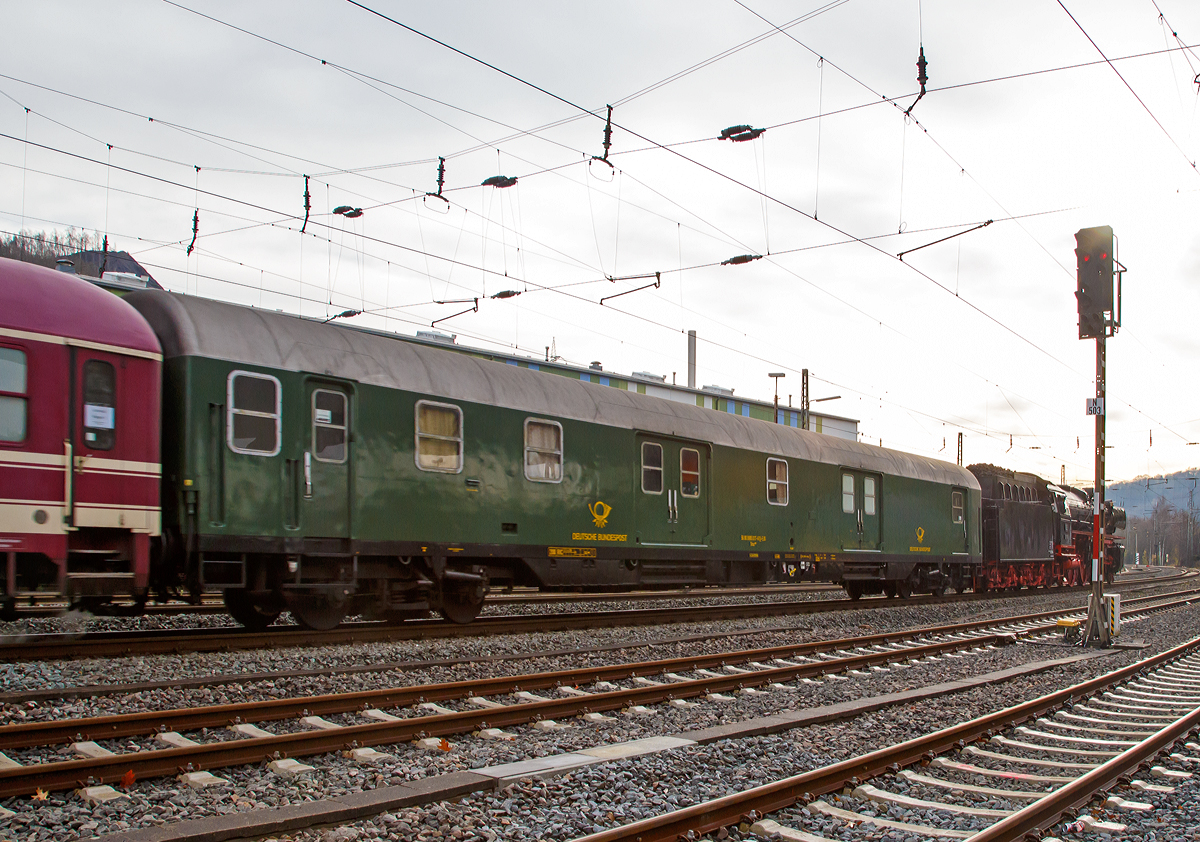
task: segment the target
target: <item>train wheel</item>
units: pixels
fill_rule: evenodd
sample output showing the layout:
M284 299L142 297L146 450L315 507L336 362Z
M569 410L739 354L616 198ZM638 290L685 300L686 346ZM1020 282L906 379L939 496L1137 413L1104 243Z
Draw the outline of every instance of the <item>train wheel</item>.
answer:
M298 624L307 629L317 631L326 631L337 627L346 615L347 608L344 601L334 599L324 594L288 594L286 598L287 606Z
M225 608L235 621L252 631L261 631L268 627L281 613L277 610L267 610L263 608L244 591L235 589L226 589L223 595Z
M863 587L862 583L856 582L846 582L843 586L850 600L855 601L859 600L863 594Z
M16 621L18 617L16 602L15 597L7 596L0 599L0 621L11 622Z
M484 601L484 589L473 585L447 587L443 592L442 603L438 610L445 619L456 624L467 624L476 619L482 608Z
M895 598L897 595L897 590L896 583L888 581L889 582L884 582L882 586L884 594L889 598Z
M897 596L901 599L908 599L912 594L912 588L910 582L906 579L895 583L895 591Z

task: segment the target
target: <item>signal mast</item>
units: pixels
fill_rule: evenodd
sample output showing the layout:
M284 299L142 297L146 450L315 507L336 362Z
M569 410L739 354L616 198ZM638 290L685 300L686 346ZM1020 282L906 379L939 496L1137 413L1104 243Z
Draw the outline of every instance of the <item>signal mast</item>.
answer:
M1106 598L1103 592L1103 552L1105 485L1105 456L1106 338L1115 335L1121 324L1121 276L1126 269L1116 260L1114 231L1109 225L1078 230L1076 234L1078 325L1080 339L1096 339L1096 397L1087 400L1087 414L1095 416L1095 485L1093 493L1092 584L1087 621L1083 641L1085 645L1104 647L1110 646L1111 631L1116 622L1116 599ZM1117 274L1116 293L1114 297L1114 266Z

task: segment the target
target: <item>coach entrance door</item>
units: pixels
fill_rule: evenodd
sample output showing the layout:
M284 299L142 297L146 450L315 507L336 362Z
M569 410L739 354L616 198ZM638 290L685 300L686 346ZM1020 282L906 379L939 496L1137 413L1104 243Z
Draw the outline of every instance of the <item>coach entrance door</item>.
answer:
M709 534L709 485L710 447L706 444L640 433L637 437L637 455L640 467L640 484L637 515L638 540L643 547L704 547Z
M879 475L844 468L841 472L841 497L842 547L844 551L878 552L880 548L880 491L881 479Z
M319 381L310 381L306 384L307 446L302 457L302 526L305 536L312 538L349 538L351 528L350 497L350 394L341 386Z

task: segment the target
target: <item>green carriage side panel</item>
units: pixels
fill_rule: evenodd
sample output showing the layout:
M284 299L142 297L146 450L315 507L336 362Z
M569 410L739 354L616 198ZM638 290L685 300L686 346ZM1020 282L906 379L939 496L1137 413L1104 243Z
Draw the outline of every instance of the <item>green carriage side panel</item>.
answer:
M961 551L979 561L978 482L958 466L744 417L562 377L294 317L158 292L130 296L164 340L168 386L164 392L165 429L182 433L164 444L164 482L172 483L170 516L178 531L268 541L279 553L290 539L332 539L331 551L357 552L357 541L395 559L397 541L415 544L402 552L419 554L427 543L502 558L561 556L565 567L591 551L602 558L698 560L715 564L875 550L891 558L942 559ZM270 453L238 453L229 446L229 375L235 371L274 378L280 388L279 449ZM422 471L416 463L416 406L422 399L454 406L462 412L463 462L454 472ZM307 465L314 447L314 389L345 394L346 461ZM541 483L525 477L525 423L533 418L562 425L562 481ZM848 536L842 510L842 472L877 478L871 535ZM664 496L642 491L641 442L664 442ZM701 451L701 493L697 499L682 493L681 448ZM767 501L767 460L776 458L787 464L787 505ZM954 524L949 501L954 488L965 492L968 522Z
M361 431L353 444L356 469L356 537L370 541L414 540L432 543L570 544L573 534L597 531L589 507L600 501L612 510L606 532L611 533L627 526L632 515L628 491L632 470L629 465L614 465L605 455L621 451L626 430L595 427L576 420L462 401L436 401L462 410L463 462L460 472L422 471L416 464L416 405L426 395L364 386L360 412ZM540 482L527 479L524 472L525 423L528 419L561 423L564 455L561 482Z

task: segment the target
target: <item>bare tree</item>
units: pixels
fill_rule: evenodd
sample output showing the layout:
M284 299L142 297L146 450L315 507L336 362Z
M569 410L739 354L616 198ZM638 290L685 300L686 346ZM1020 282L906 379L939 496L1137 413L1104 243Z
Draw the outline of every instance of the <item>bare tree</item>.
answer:
M23 231L5 236L0 233L0 256L24 261L53 268L60 257L78 252L96 248L101 244L102 239L98 233L94 232L90 235L86 231L69 228L64 232L37 232Z

